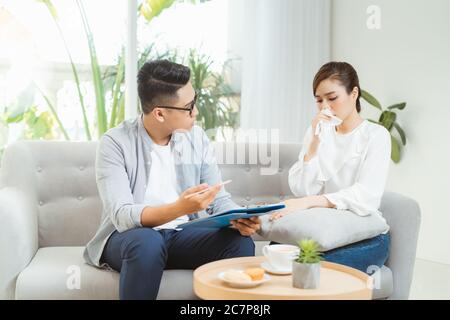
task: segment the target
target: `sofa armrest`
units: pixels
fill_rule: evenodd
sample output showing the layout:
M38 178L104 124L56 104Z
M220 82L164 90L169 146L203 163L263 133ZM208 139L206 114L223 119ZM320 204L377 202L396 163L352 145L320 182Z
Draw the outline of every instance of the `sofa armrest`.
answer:
M22 191L16 188L10 187L5 187L0 190L0 299L14 299L16 278L19 274L30 262L34 256L38 248L38 232L37 209L32 200Z
M385 192L382 199L380 209L390 228L391 243L390 250L390 255L386 265L393 271L394 291L390 299L408 299L412 279L413 275L421 216L420 207L416 201L403 195L392 192Z

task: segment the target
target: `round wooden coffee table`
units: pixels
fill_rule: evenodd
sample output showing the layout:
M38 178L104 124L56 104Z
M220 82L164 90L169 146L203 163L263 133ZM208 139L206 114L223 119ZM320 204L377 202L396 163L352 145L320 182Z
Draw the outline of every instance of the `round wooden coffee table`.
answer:
M195 270L193 284L195 294L201 299L222 300L267 300L278 299L282 300L335 299L372 299L372 278L366 274L358 270L339 264L327 262L321 262L321 275L319 288L315 289L300 289L292 287L292 275L278 275L270 274L271 280L254 288L235 288L231 287L218 278L219 273L229 269L242 269L254 267L259 267L262 262L266 261L266 258L262 256L257 257L245 257L220 260L203 265Z

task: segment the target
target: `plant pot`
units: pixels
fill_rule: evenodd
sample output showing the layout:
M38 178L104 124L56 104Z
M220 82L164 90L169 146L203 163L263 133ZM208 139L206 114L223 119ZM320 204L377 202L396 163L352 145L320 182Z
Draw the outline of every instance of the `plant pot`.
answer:
M293 285L294 287L302 289L315 289L319 287L320 281L320 263L306 264L293 261L292 273Z

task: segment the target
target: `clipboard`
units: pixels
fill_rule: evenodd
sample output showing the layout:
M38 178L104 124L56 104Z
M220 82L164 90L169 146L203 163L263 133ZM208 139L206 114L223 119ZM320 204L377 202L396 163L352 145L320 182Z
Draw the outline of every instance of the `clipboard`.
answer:
M222 228L227 227L231 225L230 221L233 220L251 218L249 217L260 216L265 215L281 209L285 208L285 204L281 202L279 203L259 206L238 208L227 211L220 213L214 214L207 217L197 219L178 225L176 229L181 228L181 229L194 227L209 228Z

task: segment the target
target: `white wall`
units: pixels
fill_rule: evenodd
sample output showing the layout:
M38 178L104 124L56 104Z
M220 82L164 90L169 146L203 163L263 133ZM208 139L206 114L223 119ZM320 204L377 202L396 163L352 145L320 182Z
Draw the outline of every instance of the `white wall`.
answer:
M347 61L357 69L362 86L375 95L383 105L404 101L408 103L407 108L399 113L399 121L405 130L408 140L401 163L397 165L392 164L387 189L404 194L418 200L422 210L422 222L418 250L418 257L434 261L450 264L450 168L450 5L450 0L332 0L332 14L331 55L333 60ZM378 5L381 10L381 30L369 30L366 25L367 15L366 10L369 5ZM372 115L373 112L364 111L363 115Z

